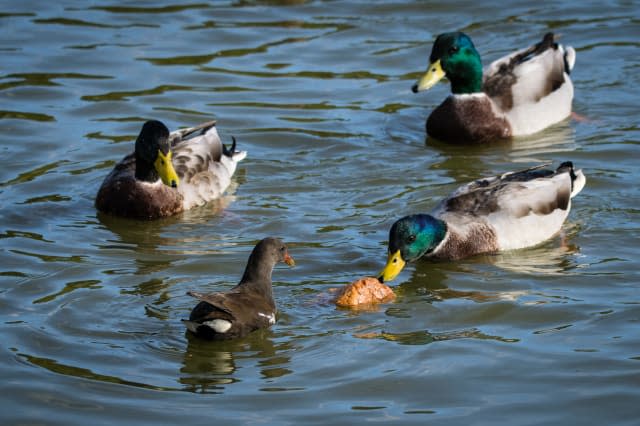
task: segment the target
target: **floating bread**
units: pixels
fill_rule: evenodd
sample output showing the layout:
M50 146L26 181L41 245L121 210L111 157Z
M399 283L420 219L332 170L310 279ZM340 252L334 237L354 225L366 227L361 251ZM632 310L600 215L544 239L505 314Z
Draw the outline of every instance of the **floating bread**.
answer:
M371 305L390 302L395 299L395 295L392 289L388 286L380 282L377 278L369 277L364 277L349 284L339 290L334 300L335 304L342 307L357 307L367 305Z

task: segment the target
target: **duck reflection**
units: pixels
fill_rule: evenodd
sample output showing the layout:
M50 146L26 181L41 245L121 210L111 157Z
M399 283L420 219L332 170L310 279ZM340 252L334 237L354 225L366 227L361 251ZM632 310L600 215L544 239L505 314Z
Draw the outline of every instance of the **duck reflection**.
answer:
M466 299L478 303L502 301L514 301L529 293L525 291L500 291L456 290L448 287L448 283L457 277L469 275L478 276L475 272L471 271L474 260L482 264L488 256L483 256L472 259L471 263L459 264L443 261L417 261L409 279L394 288L400 303L396 303L386 306L385 315L398 319L393 321L396 328L415 324L415 316L419 310L419 315L438 315L435 307L432 314L427 314L424 305L416 308L415 301L432 305L449 300ZM379 325L369 326L353 334L355 338L370 339L379 339L403 345L423 345L441 341L469 338L505 342L517 342L517 339L488 334L474 327L447 331L432 331L424 329L397 332L393 332L383 329ZM389 327L389 321L385 321L384 328Z
M185 390L197 393L223 393L226 387L242 380L237 377L239 365L246 371L251 371L246 364L255 362L256 369L258 368L263 379L271 379L290 374L291 370L287 368L290 362L290 356L286 355L287 351L293 348L289 343L276 344L273 339L273 332L269 330L257 330L244 338L224 341L211 341L199 338L190 333L185 333L187 341L187 347L183 357L183 365L180 371L179 382L185 386Z
M222 213L235 198L235 195L226 195L204 205L167 218L150 221L145 221L122 218L98 212L96 214L97 218L101 224L115 235L118 239L106 241L108 242L100 248L108 249L119 248L132 248L137 252L147 253L154 252L160 247L174 247L182 245L185 240L184 235L177 235L173 237L163 236L163 232L175 225L191 229L195 225L202 225L208 223L213 217ZM238 187L236 183L232 182L230 188ZM200 238L205 238L200 234Z
M488 257L489 261L494 265L502 269L512 272L524 274L557 275L564 274L579 267L578 258L580 251L580 247L576 244L572 243L572 237L578 233L579 225L568 225L557 237L545 242L538 246L527 249L500 253Z
M168 291L176 281L169 278L170 272L176 262L186 255L214 253L234 243L209 232L195 231L210 223L212 218L222 213L233 199L234 195L226 195L201 207L195 208L174 216L152 221L145 221L128 219L97 212L96 217L102 225L114 235L100 242L98 249L109 251L110 267L102 271L105 275L128 276L123 293L146 296L157 294L159 298L153 303L160 304L167 298ZM141 282L131 284L135 279L130 275L145 277ZM233 181L229 189L233 192L238 185ZM120 258L119 266L113 266L114 258Z
M565 121L534 135L504 140L497 140L489 144L476 144L454 145L427 138L425 142L429 148L441 154L440 160L428 167L434 171L441 171L451 179L453 183L461 184L481 178L495 175L501 171L495 168L497 162L505 164L504 171L519 169L516 163L526 163L527 166L548 163L552 159L551 154L555 152L562 152L561 159L569 159L569 152L574 151L577 147L574 128L570 126L569 121Z
M537 162L548 161L549 154L555 152L571 152L577 149L575 130L570 120L566 120L533 135L496 140L488 144L455 144L445 143L427 136L425 140L425 146L438 151L454 160L465 162L463 170L470 171L477 163L482 164L482 159L487 157L487 154L500 154L505 153L514 160ZM469 162L469 157L477 157L478 162ZM460 170L459 166L448 170ZM477 174L473 179L482 176ZM538 158L542 154L544 158Z
M531 136L516 138L510 141L511 145L508 153L509 157L515 160L537 162L541 162L548 161L551 153L561 152L563 157L568 157L568 153L576 150L578 146L576 142L575 128L571 124L571 120L566 120Z
M238 381L233 375L237 369L233 353L241 350L244 343L240 344L233 342L211 342L200 339L187 333L187 347L183 359L183 365L180 371L179 382L184 385L186 390L197 393L222 393L226 386Z
M424 301L431 302L441 302L452 299L467 299L479 303L503 300L514 301L520 297L528 293L521 290L492 291L470 290L458 290L448 287L447 282L451 280L451 275L459 275L462 273L473 273L467 265L463 266L448 264L445 262L436 262L431 265L423 261L416 263L416 267L409 280L399 285L396 290L396 294L411 297L416 295L422 296ZM471 261L476 260L480 263L484 263L485 259L491 259L491 256L478 256Z
M440 341L444 341L469 338L485 340L494 340L507 343L513 343L519 341L519 339L507 338L486 334L475 328L464 330L459 330L444 332L430 332L426 330L421 330L402 333L394 333L382 331L380 332L356 333L353 337L367 339L380 339L404 345L424 345Z

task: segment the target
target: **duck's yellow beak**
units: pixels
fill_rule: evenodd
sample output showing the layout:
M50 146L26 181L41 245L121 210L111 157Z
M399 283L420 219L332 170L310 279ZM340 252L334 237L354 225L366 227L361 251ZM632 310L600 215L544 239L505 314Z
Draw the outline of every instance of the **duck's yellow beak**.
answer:
M432 87L446 75L446 74L442 68L440 60L438 60L430 64L427 71L418 81L412 88L413 92L415 93L426 90Z
M378 278L381 282L385 282L393 280L402 270L406 264L401 255L400 250L399 250L394 253L389 253L387 263L383 270L379 274Z
M172 164L171 157L172 159L172 153L170 150L165 157L161 150L158 150L158 154L157 158L154 163L154 166L164 184L171 187L176 188L179 182L179 178Z

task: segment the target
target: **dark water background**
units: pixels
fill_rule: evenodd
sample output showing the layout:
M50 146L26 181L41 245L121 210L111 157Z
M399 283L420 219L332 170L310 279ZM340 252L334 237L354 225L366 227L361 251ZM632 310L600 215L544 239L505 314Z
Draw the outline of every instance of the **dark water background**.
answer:
M640 7L634 1L482 2L257 1L177 3L163 2L56 2L28 0L2 3L0 18L0 323L1 424L263 424L350 424L385 421L394 424L636 424L640 415L639 143ZM378 271L385 261L387 229L401 215L428 210L459 184L478 177L545 162L573 161L589 179L560 235L536 248L456 262L420 263L407 268L395 282L398 301L371 312L340 310L327 302L329 289ZM587 121L568 120L533 136L480 148L425 144L424 119L449 91L444 83L419 96L409 90L425 66L434 36L454 29L470 33L485 63L554 31L577 50L574 110ZM143 120L157 117L173 129L214 118L225 141L233 134L249 156L239 167L230 196L175 217L148 224L97 215L92 203L99 184L116 161L129 152ZM207 343L188 338L180 321L195 303L184 292L225 290L237 282L253 244L268 234L286 240L299 266L274 270L274 285L281 316L274 328L231 343Z

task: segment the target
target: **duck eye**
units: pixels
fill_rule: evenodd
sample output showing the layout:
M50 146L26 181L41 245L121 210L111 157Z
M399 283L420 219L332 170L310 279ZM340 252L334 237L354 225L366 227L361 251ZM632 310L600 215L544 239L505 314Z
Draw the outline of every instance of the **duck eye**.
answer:
M451 46L449 49L449 54L453 54L457 52L458 52L459 48L458 46Z
M416 241L416 235L410 235L407 240L408 240L409 243L412 243Z

